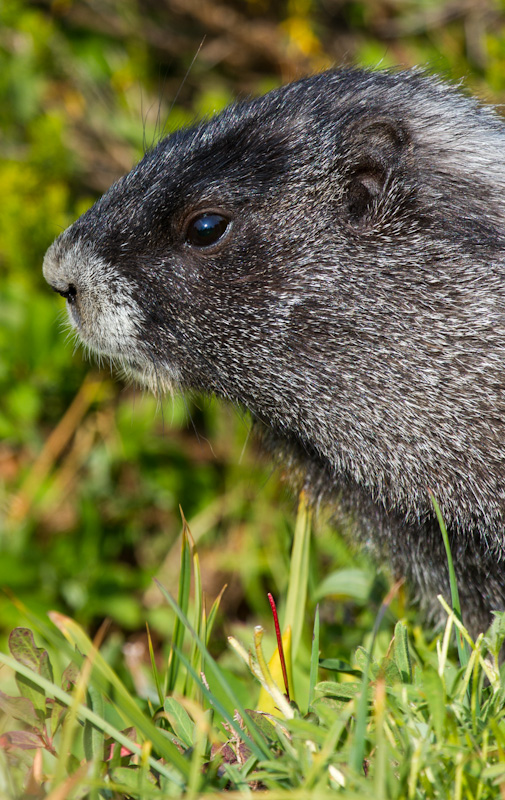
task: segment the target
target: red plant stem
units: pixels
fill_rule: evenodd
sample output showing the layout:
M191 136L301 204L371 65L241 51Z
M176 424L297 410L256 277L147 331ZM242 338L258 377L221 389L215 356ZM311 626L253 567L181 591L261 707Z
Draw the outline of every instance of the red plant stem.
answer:
M272 612L274 621L277 643L279 655L285 688L285 692L288 702L290 701L289 687L286 664L282 639L275 601L271 593L268 593L268 597Z

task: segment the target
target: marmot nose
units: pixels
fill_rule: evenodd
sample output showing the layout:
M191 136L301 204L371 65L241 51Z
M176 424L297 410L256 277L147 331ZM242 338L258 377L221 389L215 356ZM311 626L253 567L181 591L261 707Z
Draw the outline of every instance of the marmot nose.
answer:
M75 259L72 257L73 251L66 248L64 243L60 238L54 242L48 250L45 256L43 266L43 273L46 280L53 290L66 299L71 306L75 303L78 295L78 281L76 281Z
M52 289L66 299L70 305L74 304L76 300L77 296L77 290L74 284L70 283L66 289L64 289L54 286L51 287Z

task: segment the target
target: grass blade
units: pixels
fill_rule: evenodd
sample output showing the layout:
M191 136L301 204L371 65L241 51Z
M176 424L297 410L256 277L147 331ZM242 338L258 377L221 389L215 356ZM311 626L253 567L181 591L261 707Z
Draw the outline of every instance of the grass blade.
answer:
M224 715L242 737L244 732L234 723L233 714L237 710L246 725L250 722L246 710L224 677L219 667L205 645L175 601L159 582L155 581L166 600L197 643L205 659L206 668L212 675L230 701L231 711L226 710ZM273 758L262 737L253 725L248 725L251 736L256 744L253 751L257 752L259 758ZM178 656L200 686L205 695L209 697L216 707L218 702L200 680L188 660L179 652ZM224 708L219 704L218 710L223 713Z
M292 659L295 660L301 636L304 621L309 569L310 538L312 514L305 493L301 491L300 496L292 550L289 583L283 625L283 632L290 625L292 633Z
M199 637L205 640L206 636L205 631L205 623L206 625L202 582L199 558L198 554L194 548L193 553L194 598L194 604L193 617L196 631ZM191 648L190 661L198 675L202 670L202 655L195 640L193 640ZM190 687L190 677L187 672L183 695L188 697L196 695L196 689Z
M215 600L212 606L207 619L205 633L205 641L207 645L212 631L216 616L224 593L227 587L226 583L221 590L219 594Z
M192 547L190 539L191 535L188 526L181 509L183 523L183 527L181 539L181 563L178 592L178 605L186 616L188 611L191 580L191 551ZM167 679L167 693L170 694L174 691L179 670L178 658L176 652L182 650L184 641L185 629L180 620L176 615L172 640L172 648L170 653L168 674Z
M319 629L320 625L319 616L319 605L316 606L312 642L310 669L309 686L308 707L309 711L314 698L314 691L318 676L319 656Z
M154 650L151 637L149 626L146 621L146 628L148 641L148 645L153 675L158 696L159 703L160 707L163 707L164 699L164 693L155 660Z
M365 748L366 733L368 714L368 689L370 666L377 636L383 617L393 598L404 581L400 580L391 588L386 596L376 617L372 633L372 640L370 646L370 650L365 661L362 675L361 688L357 701L356 724L350 751L350 765L356 774L362 773Z
M452 608L460 622L462 622L462 616L456 577L452 556L448 534L440 508L434 494L430 491L431 499L439 525L446 553L448 566ZM470 648L458 631L456 638L459 658L462 666L466 667L470 657Z

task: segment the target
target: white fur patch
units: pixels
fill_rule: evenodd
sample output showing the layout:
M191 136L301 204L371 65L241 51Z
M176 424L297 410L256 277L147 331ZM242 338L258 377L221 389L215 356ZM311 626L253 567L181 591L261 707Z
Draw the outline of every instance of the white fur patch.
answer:
M116 268L97 255L93 250L92 243L80 240L67 246L64 234L50 248L46 254L43 266L44 275L49 284L59 292L66 293L72 285L77 294L74 301L67 300L67 310L70 323L87 349L95 355L101 364L102 357L107 357L129 378L133 377L155 393L170 391L177 378L174 370L155 363L144 346L146 324L144 314L132 295L132 288L127 279L120 274Z

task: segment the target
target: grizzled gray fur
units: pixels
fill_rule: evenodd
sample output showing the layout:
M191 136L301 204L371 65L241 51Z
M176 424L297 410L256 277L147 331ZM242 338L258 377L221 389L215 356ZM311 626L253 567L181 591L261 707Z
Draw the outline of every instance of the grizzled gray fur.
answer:
M336 515L352 521L359 538L388 559L396 574L405 575L426 608L434 612L437 592L448 594L446 559L428 491L436 495L449 528L465 620L474 633L488 626L491 609L505 609L505 126L498 116L445 84L415 72L388 73L341 69L301 80L250 102L234 105L206 123L178 132L162 141L51 246L44 261L44 276L67 300L70 319L87 348L110 359L156 391L178 387L208 391L248 407L259 426L269 430L267 444L315 496L333 504Z

